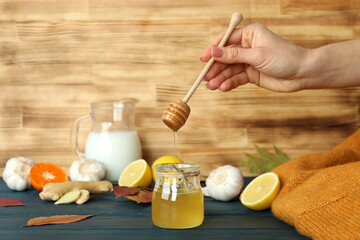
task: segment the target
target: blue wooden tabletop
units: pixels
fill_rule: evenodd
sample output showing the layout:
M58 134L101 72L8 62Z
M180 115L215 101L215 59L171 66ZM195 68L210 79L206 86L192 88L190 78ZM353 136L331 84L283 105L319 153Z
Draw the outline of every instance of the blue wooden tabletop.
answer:
M2 178L0 178L0 198L14 198L22 201L27 206L7 207L0 207L0 239L16 240L21 239L64 239L87 239L157 239L194 239L198 240L205 239L265 239L308 239L298 234L293 227L275 218L269 209L259 212L248 209L242 205L240 201L221 202L205 197L205 219L201 226L193 229L181 230L174 230L162 229L154 226L151 219L151 204L138 204L123 197L116 199L114 193L92 195L89 201L82 205L73 204L63 205L56 205L52 202L40 200L37 190L18 192L8 189ZM38 226L22 228L26 224L28 219L42 216L61 215L78 214L85 215L94 213L94 216L79 222L67 224ZM246 185L253 178L245 178Z

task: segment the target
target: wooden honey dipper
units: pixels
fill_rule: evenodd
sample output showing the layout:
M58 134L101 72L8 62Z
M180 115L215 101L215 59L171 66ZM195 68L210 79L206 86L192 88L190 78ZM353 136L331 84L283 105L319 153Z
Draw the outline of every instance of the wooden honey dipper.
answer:
M171 129L176 132L184 125L190 113L190 108L187 103L196 90L199 85L210 68L214 62L214 58L211 58L206 65L187 94L183 100L177 99L170 103L168 107L165 110L162 117L162 121ZM243 18L242 14L238 12L234 12L232 16L229 26L226 32L218 46L219 47L223 47L227 41L233 31L242 20Z

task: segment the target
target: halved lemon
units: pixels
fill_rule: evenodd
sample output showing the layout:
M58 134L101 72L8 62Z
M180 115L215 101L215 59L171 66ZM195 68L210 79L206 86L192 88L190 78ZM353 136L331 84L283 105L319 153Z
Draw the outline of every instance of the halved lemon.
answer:
M154 182L156 181L155 166L159 164L170 163L182 163L184 162L180 159L174 156L166 155L168 156L163 156L156 159L152 165L151 169L152 171L152 175Z
M118 182L119 186L136 187L146 187L150 186L152 180L152 176L150 168L146 161L144 159L140 159L131 163L123 170L121 174Z
M244 206L254 210L263 210L269 208L278 193L280 189L280 182L278 177L276 173L272 172L268 172L257 177L251 181L243 191L240 196L240 200Z

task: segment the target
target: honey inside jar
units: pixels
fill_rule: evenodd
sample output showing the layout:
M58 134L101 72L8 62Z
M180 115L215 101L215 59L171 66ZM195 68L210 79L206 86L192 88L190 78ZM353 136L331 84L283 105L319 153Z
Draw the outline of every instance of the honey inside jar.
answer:
M199 178L200 166L195 164L180 163L178 164L162 164L156 165L156 172L157 178L155 187L153 192L152 207L152 219L154 224L158 227L176 229L183 229L196 227L202 224L204 217L204 201Z

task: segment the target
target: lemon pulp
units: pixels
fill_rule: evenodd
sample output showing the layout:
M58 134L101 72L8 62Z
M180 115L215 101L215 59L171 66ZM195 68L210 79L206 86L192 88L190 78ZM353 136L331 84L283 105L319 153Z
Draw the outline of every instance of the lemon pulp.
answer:
M122 172L118 182L119 186L136 187L148 187L151 183L152 179L151 172L150 168L146 161L142 159L133 162L128 165Z
M252 180L244 190L240 196L240 200L244 206L254 210L262 210L266 209L270 207L272 202L275 198L277 194L280 189L280 182L278 177L276 173L270 172L261 175Z

